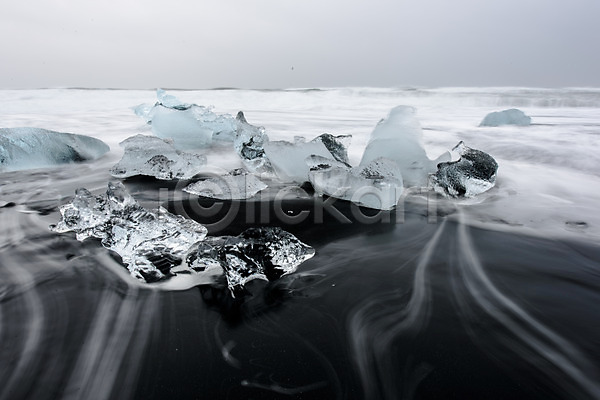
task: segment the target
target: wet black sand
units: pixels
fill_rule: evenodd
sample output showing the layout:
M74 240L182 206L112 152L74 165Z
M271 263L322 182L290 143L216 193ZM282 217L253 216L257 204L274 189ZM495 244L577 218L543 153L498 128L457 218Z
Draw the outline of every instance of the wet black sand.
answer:
M2 383L2 398L57 398L218 399L397 399L595 399L600 394L600 311L600 247L591 244L546 239L474 228L464 223L468 215L459 211L429 215L422 205L405 203L401 212L377 213L351 207L350 203L299 196L278 202L240 202L230 222L220 225L223 215L206 213L213 202L192 197L171 199L161 203L170 209L208 224L210 234L237 234L252 224L281 226L315 248L317 255L300 266L297 272L274 282L251 281L244 296L232 298L223 282L176 292L149 290L128 279L115 258L94 239L78 243L71 234L58 235L39 229L42 224L12 207L0 209L0 217L7 227L23 229L28 240L0 246L0 269L5 277L0 294ZM234 204L224 203L220 212L226 213Z

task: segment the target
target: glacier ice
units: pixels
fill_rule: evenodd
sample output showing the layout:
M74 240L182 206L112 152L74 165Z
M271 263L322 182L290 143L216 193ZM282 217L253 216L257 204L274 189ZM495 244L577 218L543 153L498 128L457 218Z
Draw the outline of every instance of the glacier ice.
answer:
M143 118L146 123L150 123L151 121L151 112L155 105L155 104L144 103L134 107L133 106L133 110L135 114L142 118Z
M480 124L480 126L496 127L497 126L506 125L529 126L531 123L531 117L527 116L524 112L518 109L513 108L497 112L492 112L486 115Z
M453 197L473 197L492 188L495 184L498 165L494 158L488 154L482 151L469 148L461 141L452 149L460 155L459 161L439 163L437 173L431 175L431 183L433 187L437 192Z
M332 158L315 155L311 155L304 160L311 171L325 169L333 167L338 167L344 169L349 169L352 167L347 164L339 161Z
M113 177L120 178L125 178L138 175L152 176L161 180L188 179L197 174L203 167L206 163L206 157L198 154L188 153L175 149L171 141L153 136L148 136L139 134L128 138L119 144L124 148L124 154L121 160L117 164L113 166L110 172Z
M241 159L245 167L250 171L254 173L271 173L272 169L271 165L265 154L264 145L269 140L264 128L255 126L248 123L242 111L239 111L236 117L237 125L236 134L233 140L234 149Z
M213 140L233 140L237 129L237 122L230 114L217 115L210 108L194 104L183 103L174 96L167 94L163 89L157 89L158 102L149 109L147 104L138 105L135 109L135 113L145 119L151 126L152 131L156 136L173 139L176 148L182 150L196 149L209 146Z
M200 148L209 146L213 142L213 137L232 136L236 128L234 119L229 116L217 115L205 107L195 105L187 109L180 109L168 108L161 105L156 105L151 112L151 130L157 137L173 139L176 148L183 150Z
M257 228L249 228L236 237L225 237L210 238L197 244L187 257L187 263L192 269L197 268L202 269L213 265L215 261L219 263L225 272L229 288L233 294L252 279L275 280L284 275L294 272L301 263L315 255L314 249L302 242L293 235L277 227L259 227Z
M445 153L435 160L430 160L427 156L423 145L422 130L419 122L415 116L415 108L407 106L397 106L391 110L387 118L380 121L372 132L370 139L364 152L360 165L365 166L377 158L385 157L398 163L401 171L404 184L407 188L414 186L421 187L427 185L429 174L435 172L437 163L446 161L450 161L450 153Z
M345 143L349 138L349 136L336 137L330 134L323 134L308 142L304 141L302 137L298 137L294 143L285 141L269 141L264 144L265 153L279 179L285 182L303 183L309 180L309 167L306 162L307 157L318 156L325 158L332 158L347 165L348 159Z
M133 108L135 114L143 118L147 123L151 123L153 114L153 108L160 106L177 110L186 110L190 108L193 104L184 103L182 102L174 96L169 94L164 90L160 88L156 90L157 101L158 100L155 104L144 103L137 106Z
M307 164L311 166L309 178L317 194L330 196L336 198L349 201L364 207L382 210L390 210L395 207L403 192L403 180L400 168L395 161L382 157L373 160L366 165L353 168L348 167L338 162L317 156L312 156L307 159Z
M100 140L91 137L36 128L24 127L17 128L0 128L0 171L8 171L46 167L60 164L78 162L97 159L110 150L109 146Z
M133 277L146 282L161 280L170 274L170 268L181 263L191 246L195 243L204 239L208 230L201 224L183 217L171 214L161 207L157 212L148 211L137 203L120 182L109 183L105 195L95 196L85 189L78 189L72 202L59 208L62 218L56 225L51 226L51 230L60 233L74 231L78 240L83 240L89 237L100 238L103 246L118 253Z
M254 278L272 280L295 271L302 262L314 255L314 249L303 243L290 233L275 227L251 228L234 237L207 237L207 229L199 223L170 213L161 207L154 213L139 205L120 182L110 182L104 195L95 196L84 188L78 189L71 203L60 206L61 220L55 225L50 226L51 230L58 233L75 232L77 240L82 241L90 237L101 239L103 246L118 253L132 276L143 282L155 282L178 276L188 277L192 274L206 274L211 277L224 272L232 293Z
M168 93L164 90L160 88L156 90L157 99L159 104L164 106L164 107L181 110L185 110L190 108L194 105L187 103L181 102L178 98Z
M267 185L251 174L242 169L235 169L227 174L217 177L211 177L191 184L183 189L186 192L197 195L216 199L229 200L235 200L248 199L267 187Z
M347 165L349 165L348 151L347 149L350 143L352 136L350 135L341 135L335 136L329 133L325 133L312 140L315 141L320 141L327 149L330 152L334 159Z
M287 183L302 183L308 180L308 175L309 169L304 160L311 155L318 155L324 157L332 156L322 142L315 142L293 143L285 141L270 141L265 144L265 153L280 180Z

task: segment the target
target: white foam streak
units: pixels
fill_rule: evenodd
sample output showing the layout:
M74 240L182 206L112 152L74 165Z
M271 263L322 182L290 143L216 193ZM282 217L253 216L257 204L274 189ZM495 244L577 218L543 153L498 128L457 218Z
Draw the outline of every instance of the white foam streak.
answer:
M411 337L419 332L428 322L431 310L431 294L427 275L430 262L446 224L444 220L440 225L421 253L415 271L410 298L404 307L397 309L380 309L379 304L397 303L400 299L398 293L393 293L370 299L362 303L361 307L353 314L350 323L350 338L355 360L359 370L365 396L370 399L382 398L391 399L397 397L398 377L391 376L386 372L396 370L392 364L396 356L389 353L393 342L403 335ZM404 377L401 382L408 387L400 388L405 394L411 392L411 379ZM404 372L414 366L406 364ZM412 382L412 387L417 383Z
M130 287L125 300L118 293L106 292L101 297L99 306L94 316L83 348L80 352L78 360L71 376L66 392L68 397L104 399L110 398L121 366L127 364L129 370L139 369L139 365L153 320L157 299L156 294L150 293L148 299L139 299L139 290ZM131 380L124 386L133 389L135 380ZM119 387L121 397L123 387Z
M0 292L0 340L3 344L0 354L6 368L0 370L1 391L0 400L18 398L50 399L54 397L107 399L114 396L113 390L118 388L119 397L129 398L133 395L150 334L153 329L160 291L143 290L131 279L118 280L107 270L93 268L109 260L88 256L93 267L86 269L85 255L76 263L65 262L41 250L47 236L39 239L40 253L25 259L0 248L0 268L6 288ZM75 306L69 303L80 299L72 296L70 284L64 286L65 292L55 290L47 281L54 278L67 279L70 274L78 274L78 268L84 268L84 274L81 305ZM93 312L83 320L78 312ZM101 284L88 286L93 279L100 279ZM13 223L24 214L15 213ZM4 216L12 214L3 211Z
M490 316L498 321L514 335L519 345L527 347L533 351L534 359L526 360L534 366L538 365L535 358L546 359L561 373L555 373L547 369L540 370L556 383L562 386L566 393L573 398L591 399L600 397L599 372L592 362L572 343L559 335L529 314L521 307L498 289L489 278L484 269L476 252L464 221L465 217L463 213L459 213L460 223L458 227L459 265L465 284L473 300Z
M0 399L7 399L11 398L11 393L15 393L23 389L18 387L23 376L27 376L28 371L35 368L33 364L40 361L38 355L44 323L44 308L38 293L34 290L25 290L22 296L23 306L23 310L19 310L19 314L27 316L24 319L25 323L22 330L26 336L21 350L16 358L18 360L15 367L9 372L10 378L5 381ZM7 267L9 275L13 275L17 286L23 286L27 287L32 285L33 279L32 275L26 271L9 264Z

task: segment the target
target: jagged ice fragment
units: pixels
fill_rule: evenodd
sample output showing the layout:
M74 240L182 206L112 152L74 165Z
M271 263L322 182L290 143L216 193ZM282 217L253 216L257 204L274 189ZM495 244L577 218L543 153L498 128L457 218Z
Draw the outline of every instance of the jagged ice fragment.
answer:
M168 93L164 90L160 88L156 90L157 99L159 104L165 107L174 109L183 110L189 109L193 105L191 104L182 102L176 97Z
M251 174L242 169L235 169L227 174L216 177L211 177L191 184L183 189L186 192L197 195L216 199L229 200L233 200L248 199L267 187L267 185Z
M317 156L325 158L332 158L348 166L348 160L347 151L345 143L349 140L350 136L340 136L336 137L330 134L323 134L308 142L304 141L302 137L298 137L294 143L283 141L271 141L264 144L265 153L278 177L285 182L290 182L301 183L309 181L309 167L306 162L306 159L311 156Z
M120 182L108 184L108 189L104 195L95 196L85 189L78 189L72 202L60 207L61 221L49 228L55 232L75 232L78 240L84 240L90 237L100 238L103 246L118 253L132 276L143 282L153 282L176 276L189 276L193 274L211 277L224 272L232 295L251 279L275 280L284 275L294 272L301 263L314 255L314 249L299 240L293 235L277 227L251 228L236 237L206 237L207 229L197 222L171 214L161 207L155 212L149 211L139 205Z
M348 169L352 168L348 164L339 161L332 158L315 155L311 155L305 159L305 162L311 171L321 170L333 167L336 167Z
M395 161L382 157L376 159L365 165L354 168L350 168L342 164L330 161L317 156L311 156L306 161L311 167L309 178L317 194L330 196L336 198L349 201L364 207L382 210L389 210L395 207L403 192L403 182L400 168Z
M111 175L118 178L125 178L138 175L152 176L161 180L188 179L197 174L203 167L206 163L206 157L202 155L183 152L174 148L173 143L169 140L140 134L128 138L119 144L125 149L123 157L110 171Z
M436 191L445 195L453 197L473 197L492 188L495 184L498 165L494 158L488 154L482 151L469 148L461 141L452 149L460 155L459 161L439 163L437 172L431 176L431 184Z
M344 163L349 166L348 150L347 149L350 143L352 136L350 135L341 135L335 136L329 133L325 133L312 140L315 141L320 141L337 161Z
M239 111L236 117L237 127L235 138L233 139L234 149L241 159L244 165L250 172L257 173L272 173L272 168L270 162L265 156L264 145L269 139L265 132L265 128L255 126L248 123L242 111Z
M158 101L148 112L147 105L140 105L134 111L151 124L152 131L156 136L173 139L176 148L182 150L196 149L209 146L213 140L232 140L237 129L237 124L234 118L229 114L217 115L208 108L200 105L184 103L159 88L157 94Z
M171 214L161 207L155 212L148 211L137 203L120 182L109 183L105 195L95 196L85 189L78 189L72 202L61 207L60 211L62 218L56 225L51 226L51 230L59 233L74 231L78 240L84 240L89 237L100 238L103 246L118 253L132 276L142 281L151 282L163 279L170 274L170 269L174 266L180 264L192 245L206 237L207 230L203 225L183 217Z
M225 272L229 288L233 294L240 289L249 281L254 279L275 280L284 275L294 272L300 264L314 255L314 249L302 242L293 235L277 227L260 227L248 229L235 237L228 237L210 238L197 244L195 251L190 252L187 258L187 263L192 268L203 269L213 265L215 261L219 263Z

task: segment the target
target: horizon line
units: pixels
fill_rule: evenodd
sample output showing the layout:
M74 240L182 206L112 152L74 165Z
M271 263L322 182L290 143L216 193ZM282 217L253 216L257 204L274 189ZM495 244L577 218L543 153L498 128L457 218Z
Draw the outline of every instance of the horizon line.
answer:
M74 86L41 87L33 88L0 88L0 90L99 90L130 91L139 90L144 91L162 89L168 91L239 91L245 90L250 91L319 91L346 89L387 89L407 91L415 90L455 89L526 89L549 90L600 90L600 86L561 86L557 87L539 86L492 85L487 86L473 85L443 86L421 86L417 85L395 86L354 86L348 85L346 86L301 87L273 88L250 88L221 86L206 88L156 87L137 88L129 87L96 87Z

